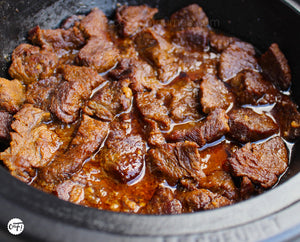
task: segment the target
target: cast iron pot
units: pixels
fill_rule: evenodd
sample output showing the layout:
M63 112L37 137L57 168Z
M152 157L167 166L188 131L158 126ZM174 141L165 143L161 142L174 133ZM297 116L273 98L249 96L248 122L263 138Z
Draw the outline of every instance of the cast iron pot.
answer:
M253 241L262 240L279 241L300 238L300 172L300 152L299 145L295 145L290 167L277 187L259 196L231 206L211 211L207 211L190 214L162 216L136 215L103 211L91 208L87 208L66 202L31 187L12 177L4 167L0 167L0 220L1 226L0 241L119 241ZM211 26L238 37L253 44L261 51L265 51L271 43L276 42L285 54L292 69L293 81L293 98L300 105L300 95L296 95L300 90L300 52L299 43L300 9L296 2L289 0L282 1L240 0L221 1L215 0L187 0L183 1L167 0L128 0L127 4L136 5L145 3L159 8L159 18L168 16L175 11L187 5L195 2L202 6L209 17ZM0 76L8 77L7 72L10 54L17 45L25 41L27 31L38 24L43 28L53 28L58 26L61 20L75 13L86 13L92 8L96 6L103 10L108 16L112 16L117 4L116 0L95 0L91 1L65 0L52 0L48 1L32 0L5 0L0 2ZM24 222L25 228L22 234L18 236L9 235L6 228L8 221L15 217L19 218ZM119 3L124 4L124 0Z

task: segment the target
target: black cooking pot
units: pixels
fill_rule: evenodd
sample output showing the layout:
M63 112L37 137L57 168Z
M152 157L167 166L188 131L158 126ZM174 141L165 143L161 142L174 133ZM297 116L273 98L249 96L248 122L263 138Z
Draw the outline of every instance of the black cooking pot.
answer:
M0 167L0 241L118 241L242 241L264 240L277 241L299 238L300 234L300 172L300 146L296 144L289 170L281 180L281 184L274 189L252 199L224 208L191 214L162 216L138 215L101 211L72 204L37 190L12 177L4 167ZM300 9L296 2L289 0L284 1L238 0L223 1L213 0L187 0L183 1L159 0L133 0L126 3L133 5L145 3L159 8L159 17L169 16L173 12L187 5L195 2L202 6L209 17L211 26L238 37L254 44L260 51L265 51L272 42L277 42L287 58L292 69L293 81L293 98L299 105L300 101L300 95L296 95L300 90L300 46L299 30L300 22ZM5 0L0 2L0 76L8 77L7 72L10 54L17 45L25 41L27 31L38 24L43 28L50 28L57 27L62 19L76 13L86 13L92 8L96 6L103 10L108 16L112 16L117 4L117 0L96 0L79 2L78 0L52 0L48 1L32 0ZM9 235L6 228L8 221L16 217L24 221L25 229L21 235L17 236Z

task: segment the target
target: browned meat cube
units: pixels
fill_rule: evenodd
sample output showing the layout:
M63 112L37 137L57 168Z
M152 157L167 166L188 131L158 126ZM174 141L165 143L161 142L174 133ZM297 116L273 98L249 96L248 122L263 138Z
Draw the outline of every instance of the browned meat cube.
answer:
M228 123L228 117L223 109L216 109L211 113L207 117L205 121L201 121L193 126L189 128L181 130L176 130L170 133L167 138L168 141L177 141L188 140L196 142L200 147L204 146L205 144L216 140L220 138L227 133L230 129Z
M77 204L80 204L84 198L85 193L84 189L84 185L81 184L70 179L63 182L56 187L55 192L56 193L58 198ZM72 176L72 178L76 177L77 173Z
M64 81L59 84L56 91L52 97L51 101L51 105L50 109L60 120L66 123L71 123L75 121L79 115L79 111L83 104L83 101L89 98L94 88L101 84L105 80L100 76L92 68L73 66L66 65L61 67L61 71L63 75Z
M291 71L287 60L284 55L279 48L278 44L274 43L273 43L265 53L260 57L259 62L262 68L264 76L271 82L275 84L278 87L283 90L285 90L289 88L291 84Z
M255 51L252 45L242 42L236 42L231 44L230 44L228 48L225 49L222 53L220 57L220 63L218 73L219 73L219 77L224 81L226 81L234 77L235 75L244 70L258 70L259 68L257 61L254 56L255 55Z
M212 31L210 31L209 38L210 42L210 46L215 50L218 52L221 52L227 48L228 46L236 41L238 41L238 39L234 37L230 37L225 35L216 33Z
M190 27L203 27L207 26L209 22L207 17L205 13L201 7L196 4L192 4L179 10L171 15L170 22L170 28L173 30L184 30Z
M170 53L173 47L170 43L157 33L155 31L153 28L147 28L136 35L135 39L135 43L140 54L144 59L155 66L158 72L158 76L161 81L166 82L168 81L178 74L179 67L174 56Z
M0 143L4 143L10 140L10 129L11 123L13 118L11 114L5 111L0 111Z
M76 27L71 28L66 30L64 29L42 29L38 26L34 27L29 33L29 40L31 40L33 44L39 45L41 47L46 50L56 52L60 55L66 54L66 50L77 49L81 48L85 43L85 39L83 35L80 30Z
M46 166L53 158L61 143L57 134L49 129L43 122L50 120L50 113L44 111L40 109L36 108L29 104L25 104L21 110L15 115L11 127L15 131L11 133L11 140L10 147L0 154L0 158L9 169L12 175L25 182L30 182L36 175L36 168L40 168Z
M102 36L98 36L90 38L87 43L79 52L77 60L78 63L85 66L91 67L98 71L98 72L102 72L106 71L111 68L117 63L119 56L119 52L112 41L110 39L108 33L103 32Z
M135 178L140 174L144 166L144 160L146 152L146 143L141 136L140 129L138 121L131 118L128 114L124 114L117 120L111 123L111 129L106 141L105 146L101 150L99 154L100 164L108 173L115 176L119 180L124 183L132 181Z
M40 79L43 79L51 76L55 70L58 62L58 58L54 53L44 50L42 50L38 47L27 44L21 44L13 51L12 58L12 63L9 69L9 73L11 77L18 79L26 84L29 84Z
M207 28L201 27L191 27L193 28L189 28L176 32L174 39L175 43L185 47L189 50L202 51L206 49L208 45L208 40L209 32Z
M264 188L268 188L273 186L277 181L279 176L286 170L288 162L288 153L285 144L280 137L275 137L263 143L259 144L254 144L248 143L243 147L232 154L232 157L228 159L231 168L235 176L245 176L249 178L253 183L260 185Z
M182 77L178 76L167 88L167 91L171 94L171 98L169 107L170 111L170 117L176 122L182 122L187 120L187 119L191 120L195 120L201 118L200 112L199 93L199 85L197 82L193 82L190 78L186 77Z
M168 129L171 123L171 120L169 116L168 117L169 112L167 108L164 104L164 102L163 98L160 98L158 94L154 91L150 91L152 92L137 93L136 98L137 107L145 119L151 119L157 122L158 122L159 125L161 129Z
M56 92L53 95L51 100L51 104L50 108L51 112L55 114L57 118L66 123L71 123L75 121L78 117L79 115L79 111L82 106L82 100L81 96L77 91L78 87L78 83L76 82L70 82L64 81L58 85Z
M53 162L49 165L40 170L39 175L42 187L44 185L52 190L56 188L54 187L63 181L68 178L82 167L83 162L91 156L100 146L106 137L109 130L108 123L100 121L93 119L84 114L82 120L75 136L71 142L68 149L65 153L61 153L58 157L55 158Z
M110 77L114 80L120 80L129 79L131 83L129 87L136 92L142 92L148 90L155 90L161 87L161 83L156 79L154 71L152 67L147 63L143 61L131 58L132 59L122 59L118 64L115 69L114 69L108 73Z
M86 92L84 91L91 90L96 87L103 83L106 80L99 76L93 69L85 67L81 67L70 65L63 65L59 70L65 80L69 82L77 82L82 85L80 86L82 90L81 90L77 92L82 92L83 96L85 99L89 97L90 97L91 92Z
M217 67L219 59L219 55L216 54L212 52L207 52L207 50L201 51L196 49L192 50L186 47L182 48L177 45L175 51L173 52L178 61L178 62L180 66L180 71L179 76L185 74L187 74L193 81L197 81L201 80L204 75L209 73L212 74L216 75L217 73Z
M142 213L147 214L154 214L158 215L169 214L181 214L182 212L182 207L181 202L177 199L176 199L173 191L169 188L163 187L164 186L159 186L156 190L151 199L147 204L142 210Z
M11 81L3 78L0 78L0 107L5 109L10 113L16 113L24 102L25 100L25 89L23 85L16 79Z
M204 178L205 175L201 168L200 159L200 155L198 151L199 146L196 143L188 141L184 141L186 142L170 143L163 144L154 148L149 150L149 157L153 165L165 176L172 182L176 183L179 179L189 177L194 179L198 181Z
M216 140L220 138L229 131L228 121L228 117L223 109L215 109L206 119L204 123L199 127L191 130L187 132L186 137L185 139L189 140L194 141L200 146L206 145L205 144Z
M268 116L263 113L259 114L248 108L240 108L231 111L228 115L229 116L230 136L239 141L244 143L252 141L255 141L266 138L270 136L279 131L277 124Z
M238 190L234 183L233 179L229 173L223 170L217 170L208 175L207 176L200 184L201 187L208 189L213 192L217 193L231 200L235 200L239 198Z
M85 34L89 39L87 43L80 51L78 55L77 62L82 65L92 67L99 72L103 72L113 67L117 62L119 58L119 51L111 40L108 30L107 19L103 12L99 9L95 8L84 18L82 20L79 27Z
M203 172L205 173L206 177L199 182L189 178L184 178L180 180L180 184L177 185L181 186L176 188L179 190L183 189L186 190L194 190L200 188L205 188L224 196L230 199L234 199L238 198L238 191L236 188L231 176L228 172L227 161L229 154L232 150L233 146L225 141L222 141L216 145L205 147L200 150L200 161Z
M145 119L146 125L146 132L148 136L148 144L152 146L157 146L166 143L166 141L163 135L160 130L158 125L157 122L154 121L150 119Z
M92 98L88 101L84 109L84 112L91 116L95 116L100 119L106 121L112 121L114 117L118 114L127 110L131 107L132 97L132 92L129 87L129 80L125 80L121 81L116 81L107 83L107 84L94 94Z
M250 179L246 176L245 175L242 179L240 187L240 195L241 199L247 199L253 195L254 193L255 195L256 190L255 186Z
M40 108L44 110L49 110L51 101L52 94L54 93L58 85L60 80L53 76L45 79L42 79L27 86L26 99L27 102L35 105L35 106Z
M199 190L190 191L182 193L180 198L179 199L182 203L184 213L185 212L194 212L202 210L208 210L217 208L225 206L231 205L233 202L227 198L220 195L216 193L214 193L206 189L197 189Z
M231 86L233 91L237 97L237 101L241 104L250 104L257 105L257 103L261 104L265 104L274 103L279 93L273 85L269 82L263 79L262 75L260 73L253 71L242 71L233 78L228 81Z
M158 8L151 8L146 5L134 6L127 6L125 5L117 9L116 16L117 23L120 30L120 34L125 37L132 36L139 32L140 31L144 28L152 24L151 21L152 20L154 15L158 12Z
M134 74L135 70L135 63L139 62L137 60L132 58L133 59L122 58L115 68L108 72L108 76L113 80L115 81L127 79L131 79Z
M201 104L203 108L203 112L205 113L209 113L216 109L217 108L221 108L226 110L234 101L234 97L232 93L228 90L224 83L216 78L216 76L208 74L204 76L200 86L201 92Z
M89 38L97 36L102 36L103 34L103 32L107 31L108 25L107 26L108 21L105 15L102 11L97 8L94 8L88 15L81 20L79 27L84 33L87 38Z
M280 127L281 134L284 138L289 140L293 140L300 136L300 114L298 110L297 111L298 106L290 100L290 98L286 96L282 96L282 100L279 101L272 110L271 112L272 114L275 118Z

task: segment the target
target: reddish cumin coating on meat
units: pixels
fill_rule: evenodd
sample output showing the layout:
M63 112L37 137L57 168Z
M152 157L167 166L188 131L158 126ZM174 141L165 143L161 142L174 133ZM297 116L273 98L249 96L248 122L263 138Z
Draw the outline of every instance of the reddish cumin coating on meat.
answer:
M116 9L114 18L109 20L103 11L95 7L88 15L73 15L62 21L62 25L55 29L43 29L37 26L28 32L29 43L20 44L12 53L12 61L9 71L12 80L0 78L0 142L6 149L0 153L0 158L13 176L37 188L73 203L112 211L145 214L177 214L208 210L230 205L249 198L273 187L288 168L289 154L285 141L294 142L300 135L300 114L295 103L281 90L288 90L292 80L287 60L275 42L260 57L251 44L213 30L209 25L209 20L203 9L195 3L181 9L162 19L156 19L158 9L147 5L133 6L124 5Z

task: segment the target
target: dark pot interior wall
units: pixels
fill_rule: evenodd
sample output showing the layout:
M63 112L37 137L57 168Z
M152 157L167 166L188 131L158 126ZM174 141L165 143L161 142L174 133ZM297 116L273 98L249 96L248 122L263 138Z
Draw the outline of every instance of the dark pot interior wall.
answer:
M190 215L164 217L160 218L119 214L88 209L61 201L54 197L35 190L11 177L5 169L0 166L0 211L4 214L0 222L6 221L6 216L11 216L12 212L21 211L29 218L37 218L40 222L47 217L53 222L43 222L51 226L55 220L79 226L73 232L82 227L125 234L129 231L133 233L148 235L154 233L166 234L163 228L171 228L175 234L197 231L199 229L188 229L182 221L193 224L199 224L203 221L214 222L213 224L203 225L203 229L219 225L220 229L230 225L222 224L223 217L237 217L242 210L241 215L251 218L266 216L269 212L278 210L296 203L300 198L295 181L287 187L282 185L284 189L274 189L274 193L286 193L274 196L270 193L262 195L257 199L250 200L229 208ZM261 52L265 51L272 42L277 42L289 61L293 74L293 98L300 104L300 81L300 64L299 60L300 50L298 46L300 42L299 34L300 18L295 12L280 1L266 0L230 0L225 1L213 0L188 0L184 1L158 0L132 0L130 1L118 1L119 3L138 4L145 3L160 8L159 17L170 16L171 13L182 7L195 2L202 6L211 20L212 27L217 28L224 32L234 35L254 44ZM43 28L50 28L57 27L62 19L76 13L86 13L92 8L96 6L104 10L107 15L113 16L113 9L117 6L117 1L100 0L89 1L61 0L40 1L36 0L5 0L0 2L0 76L7 77L7 69L9 65L10 54L17 45L24 41L28 30L38 24ZM298 145L295 150L290 169L283 179L287 180L297 174L300 170L300 150ZM239 223L246 223L245 218L231 223L230 226L235 226ZM264 198L272 200L272 204L264 204ZM133 224L139 224L141 229L129 227ZM256 206L256 210L247 212L247 205L250 209ZM255 203L263 202L263 206ZM32 221L32 228L34 228L34 221ZM149 223L154 225L149 228ZM281 201L281 197L287 197Z

